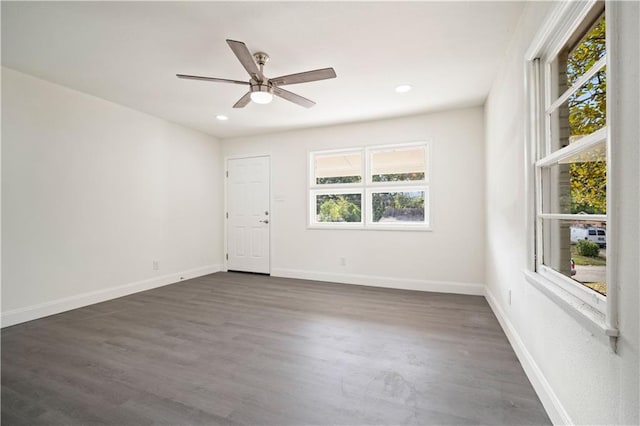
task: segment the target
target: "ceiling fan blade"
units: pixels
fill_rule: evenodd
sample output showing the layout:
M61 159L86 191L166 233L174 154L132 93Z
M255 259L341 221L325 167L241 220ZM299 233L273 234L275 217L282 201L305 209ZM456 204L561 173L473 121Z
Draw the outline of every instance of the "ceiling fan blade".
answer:
M295 84L314 81L336 78L336 74L333 68L325 68L316 70L292 74L278 77L270 79L271 83L278 86Z
M236 102L233 106L233 108L242 108L244 107L250 102L251 98L250 99L251 92L248 92Z
M278 87L273 87L273 93L278 96L289 101L297 104L304 107L309 108L313 107L316 103L301 96Z
M245 85L249 85L249 82L245 81L242 81L226 79L210 77L199 76L179 74L175 74L178 78L187 79L218 82L229 83Z
M253 79L260 82L264 81L264 76L258 67L252 55L245 44L245 43L237 41L227 39L226 41L240 62L251 77Z

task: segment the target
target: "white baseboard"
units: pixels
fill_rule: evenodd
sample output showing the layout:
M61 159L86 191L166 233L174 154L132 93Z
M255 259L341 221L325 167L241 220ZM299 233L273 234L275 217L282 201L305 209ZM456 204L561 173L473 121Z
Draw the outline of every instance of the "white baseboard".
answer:
M85 293L8 311L2 312L1 319L2 327L6 327L90 305L121 297L135 293L175 283L184 280L222 271L222 265L209 265L209 266L197 268L140 281L118 286Z
M485 288L485 297L498 320L517 356L525 372L551 420L554 425L572 425L574 424L566 410L548 382L511 322L488 287Z
M466 283L442 281L435 281L387 277L353 274L331 273L312 271L275 268L271 270L271 275L277 277L304 279L308 280L321 281L389 288L422 291L474 295L484 295L484 285L479 283Z

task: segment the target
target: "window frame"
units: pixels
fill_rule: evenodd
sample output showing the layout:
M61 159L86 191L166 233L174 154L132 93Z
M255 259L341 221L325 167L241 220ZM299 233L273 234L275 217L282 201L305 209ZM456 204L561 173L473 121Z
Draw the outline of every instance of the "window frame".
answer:
M410 142L312 151L308 151L307 225L307 229L395 230L408 231L432 231L432 222L430 188L431 156L430 141L425 140ZM405 149L403 148L423 147L425 158L425 179L410 181L372 182L372 154L377 151ZM372 207L372 193L387 192L423 191L425 195L424 221L417 223L404 222L404 223L373 222ZM315 158L319 156L355 152L361 153L362 169L363 174L361 182L356 183L324 184L316 184L315 167ZM361 193L362 195L361 222L316 222L316 195L344 193Z
M525 54L525 72L528 119L528 127L525 153L526 219L528 240L525 276L527 280L585 325L611 338L615 349L615 339L619 333L617 325L617 307L618 297L615 266L615 212L612 208L617 194L612 178L615 167L612 154L612 141L616 120L615 112L612 107L615 103L615 64L613 60L617 56L616 43L612 29L615 25L615 2L590 0L585 2L565 2L557 4ZM588 215L589 219L606 221L607 267L606 271L607 297L603 296L543 264L542 220L546 219L585 220L584 215L543 213L543 193L542 170L578 152L582 152L604 141L606 145L607 169L607 215ZM570 145L552 152L549 117L553 110L561 105L591 77L601 69L606 69L607 85L606 126ZM569 87L552 99L552 86L556 81L551 73L553 63L562 49L589 17L599 10L603 3L606 23L606 56L598 61Z

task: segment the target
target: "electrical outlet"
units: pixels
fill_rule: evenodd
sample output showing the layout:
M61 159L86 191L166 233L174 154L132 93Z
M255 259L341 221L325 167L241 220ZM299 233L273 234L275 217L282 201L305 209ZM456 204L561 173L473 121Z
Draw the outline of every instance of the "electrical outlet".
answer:
M512 292L510 288L508 291L508 304L511 305L512 303Z
M340 265L342 266L346 266L346 258L344 257L340 257Z
M153 270L159 270L159 261L155 260L153 262Z

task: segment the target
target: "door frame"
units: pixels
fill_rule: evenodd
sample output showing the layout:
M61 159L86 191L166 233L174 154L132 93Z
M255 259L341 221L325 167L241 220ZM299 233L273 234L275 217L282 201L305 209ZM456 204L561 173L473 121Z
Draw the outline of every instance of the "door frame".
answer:
M256 154L254 155L230 155L224 157L224 168L223 172L224 188L224 201L223 205L224 209L222 216L224 224L223 241L224 239L223 256L223 271L228 272L228 219L227 215L228 211L228 179L229 161L234 160L256 158L265 157L269 159L269 174L268 178L269 192L269 239L268 243L269 255L269 270L268 274L271 275L272 265L272 256L273 252L272 241L272 227L273 221L272 198L271 194L272 188L272 169L271 154Z

